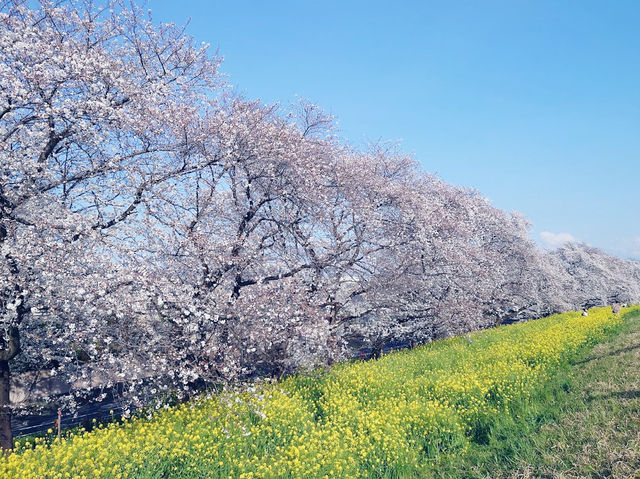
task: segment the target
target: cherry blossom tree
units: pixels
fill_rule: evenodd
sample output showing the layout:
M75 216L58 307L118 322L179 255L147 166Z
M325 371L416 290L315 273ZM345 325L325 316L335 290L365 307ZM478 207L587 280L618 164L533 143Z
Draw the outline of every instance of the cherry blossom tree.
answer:
M222 109L208 131L208 151L215 152L219 160L188 187L181 188L180 207L169 212L166 208L153 216L172 226L148 239L159 273L182 287L163 297L159 314L171 317L181 314L190 329L196 321L199 338L192 359L215 377L249 373L247 367L266 363L284 370L321 356L332 357L339 353L341 325L364 314L362 296L367 294L379 268L380 253L405 241L406 226L396 214L407 190L402 180L412 170L412 161L377 150L362 154L341 145L330 135L330 121L313 106L304 104L298 115L278 114L278 109L236 99Z
M575 307L640 300L640 269L637 263L616 259L584 245L571 245L554 252L540 252L529 238L528 223L522 216L497 209L476 191L450 185L422 171L412 159L389 144L357 150L338 136L332 119L315 106L304 101L289 109L242 98L226 85L217 71L219 60L173 25L157 25L137 6L114 0L101 7L88 0L40 1L37 8L22 0L0 0L0 377L0 447L12 447L10 389L12 371L45 370L69 383L68 404L116 385L136 407L160 394L184 396L207 384L259 374L277 375L350 355L352 344L366 342L377 347L394 340L425 341L499 324L506 318L530 318Z
M209 58L206 47L195 46L182 30L171 25L154 26L140 9L115 1L99 8L91 2L41 2L38 9L30 9L27 1L11 0L0 3L0 206L0 239L2 251L0 262L0 310L2 337L0 344L0 446L11 448L9 393L10 374L9 363L30 343L48 357L47 345L78 350L83 339L93 337L91 347L95 348L96 338L111 329L108 321L95 318L99 297L105 297L128 288L138 280L125 273L135 253L136 233L144 219L144 210L150 198L166 195L167 183L201 169L210 161L202 155L201 122L215 100L213 93L220 86L216 59ZM146 302L135 293L118 295L126 300L126 310L134 311ZM72 355L64 354L65 361L57 366L60 372L73 363ZM34 319L34 308L49 313ZM144 277L146 272L139 269L137 276Z
M569 243L549 253L550 261L555 261L572 286L565 290L572 306L576 308L581 308L618 303L634 303L640 299L640 263L622 259L609 255L598 249L584 244Z

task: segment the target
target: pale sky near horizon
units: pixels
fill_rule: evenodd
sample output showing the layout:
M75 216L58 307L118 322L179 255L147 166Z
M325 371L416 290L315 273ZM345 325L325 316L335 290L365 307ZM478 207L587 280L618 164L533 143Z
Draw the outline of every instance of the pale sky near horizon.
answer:
M640 257L640 1L567 1L315 1L147 0L155 21L182 24L191 19L187 31L198 41L209 43L226 58L221 69L246 97L287 104L300 96L319 105L336 116L342 135L355 145L381 140L400 140L402 149L414 156L424 168L451 183L476 188L498 208L521 211L533 224L532 238L544 246L575 239L624 257Z

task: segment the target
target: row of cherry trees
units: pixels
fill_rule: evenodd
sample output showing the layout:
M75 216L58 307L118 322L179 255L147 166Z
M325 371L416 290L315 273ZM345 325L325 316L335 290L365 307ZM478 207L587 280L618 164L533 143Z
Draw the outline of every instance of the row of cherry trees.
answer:
M526 219L497 209L475 191L449 185L421 171L412 160L392 147L376 145L365 151L350 147L335 134L331 117L304 101L288 109L241 98L218 72L219 60L173 25L156 26L144 11L116 0L99 7L90 1L41 1L36 9L23 0L0 0L0 418L0 446L11 447L9 391L12 371L46 370L72 386L69 407L84 393L123 384L127 398L138 406L161 392L186 393L206 383L261 372L280 373L346 356L351 337L374 344L406 338L422 341L497 324L507 317L531 317L580 306L640 299L640 267L576 244L550 254L540 253L530 241Z

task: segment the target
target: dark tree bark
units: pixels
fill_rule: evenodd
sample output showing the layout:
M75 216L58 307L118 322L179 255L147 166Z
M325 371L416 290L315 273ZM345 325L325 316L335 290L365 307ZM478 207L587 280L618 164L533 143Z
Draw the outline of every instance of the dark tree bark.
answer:
M10 390L10 368L8 360L0 360L0 447L6 454L13 449L13 438L11 425Z
M6 332L4 338L0 337L0 448L6 453L10 452L13 448L13 437L11 423L10 388L11 384L10 367L9 361L19 353L20 349L19 331L17 327L10 327Z

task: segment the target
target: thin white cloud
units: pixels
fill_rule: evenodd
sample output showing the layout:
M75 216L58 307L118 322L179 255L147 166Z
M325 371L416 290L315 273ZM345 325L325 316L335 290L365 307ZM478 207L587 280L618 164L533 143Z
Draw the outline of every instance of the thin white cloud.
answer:
M554 233L546 231L540 233L540 236L544 244L549 247L554 248L561 246L567 243L576 242L578 241L574 236L568 233Z

